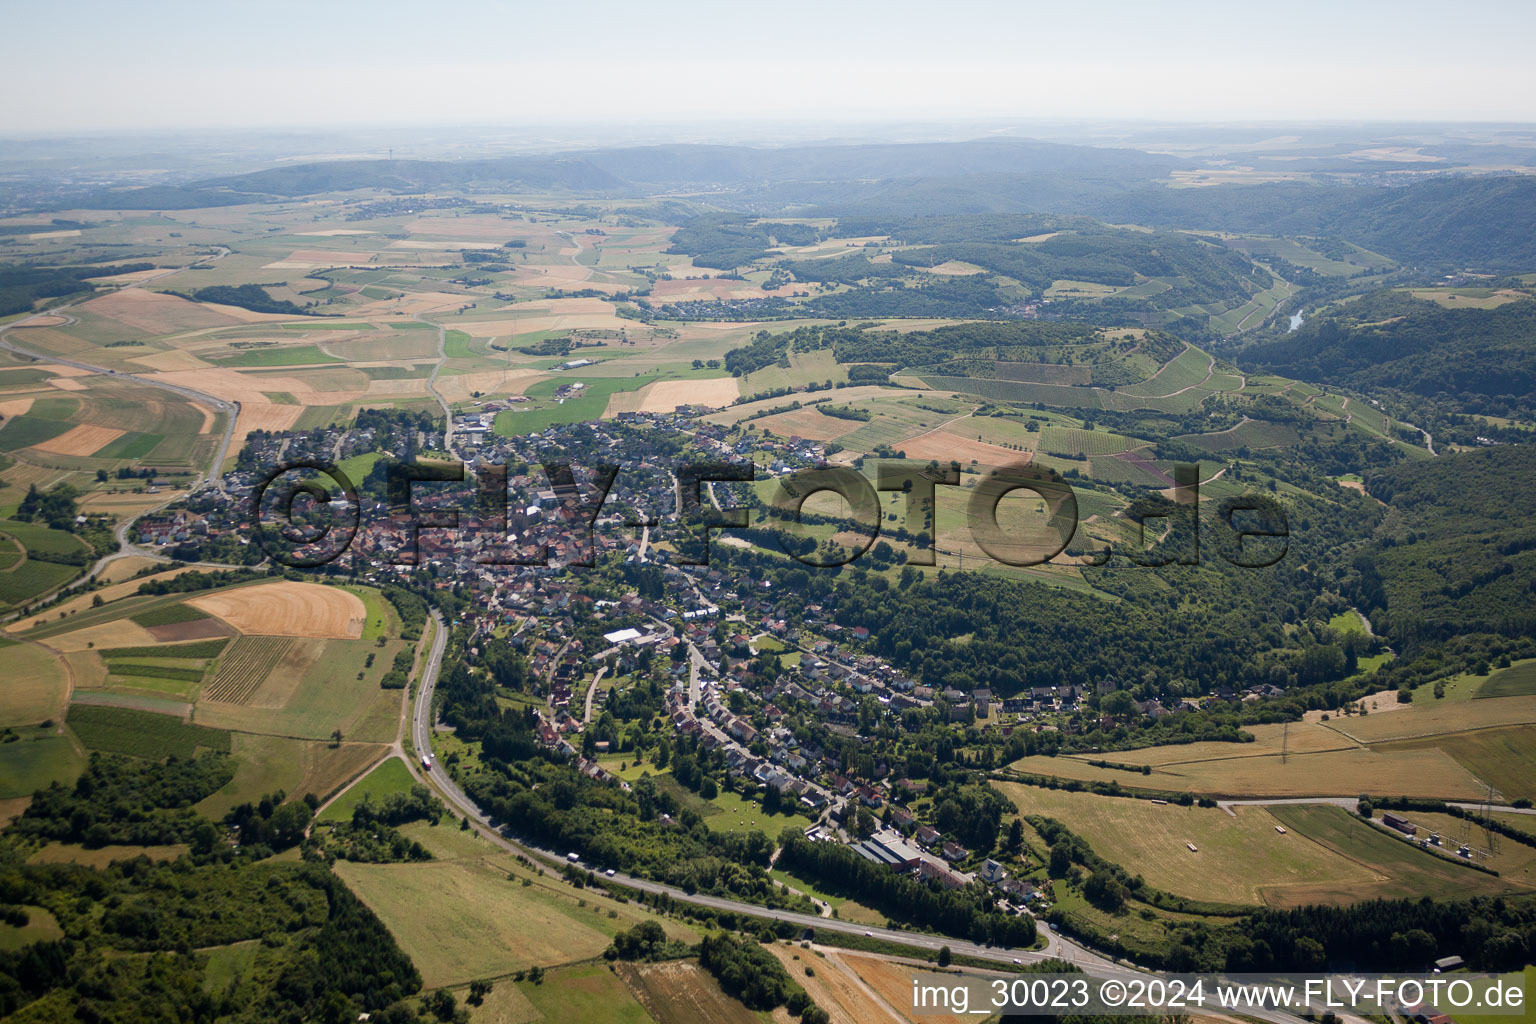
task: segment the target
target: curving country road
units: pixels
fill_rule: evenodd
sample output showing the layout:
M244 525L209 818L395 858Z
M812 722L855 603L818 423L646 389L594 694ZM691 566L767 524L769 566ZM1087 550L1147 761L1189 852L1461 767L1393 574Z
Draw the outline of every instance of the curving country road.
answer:
M444 325L433 323L421 315L414 315L414 320L434 328L437 333L438 359L434 365L425 386L442 408L445 416L444 451L452 455L452 444L454 431L453 412L449 403L435 385L447 359L446 348L446 329Z

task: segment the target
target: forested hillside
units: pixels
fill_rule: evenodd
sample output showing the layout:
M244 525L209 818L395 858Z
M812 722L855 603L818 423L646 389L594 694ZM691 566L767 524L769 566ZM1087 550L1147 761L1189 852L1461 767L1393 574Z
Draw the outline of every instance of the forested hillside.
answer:
M1380 291L1319 316L1284 338L1248 349L1239 359L1246 366L1264 372L1363 390L1392 388L1429 398L1444 393L1459 399L1479 399L1479 406L1508 415L1529 416L1536 391L1536 300L1513 301L1490 309L1453 309L1397 291Z

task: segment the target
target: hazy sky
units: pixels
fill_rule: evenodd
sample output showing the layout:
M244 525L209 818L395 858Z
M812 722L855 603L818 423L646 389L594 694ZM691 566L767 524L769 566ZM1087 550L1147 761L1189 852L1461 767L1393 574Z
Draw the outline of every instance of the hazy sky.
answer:
M125 2L20 3L0 0L0 18L9 40L0 132L34 134L100 129L310 126L570 120L1007 117L1026 118L1536 120L1536 3L1352 2L1059 2L764 0L465 2Z

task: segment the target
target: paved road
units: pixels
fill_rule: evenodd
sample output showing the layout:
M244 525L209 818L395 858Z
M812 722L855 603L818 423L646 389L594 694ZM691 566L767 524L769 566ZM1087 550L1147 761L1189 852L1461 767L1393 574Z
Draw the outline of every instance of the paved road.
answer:
M427 389L439 403L445 415L444 451L451 453L454 430L453 413L450 405L442 394L437 390L436 383L440 373L446 362L446 328L442 325L433 323L421 315L415 315L414 320L435 328L437 334L438 360L434 365L426 383Z
M588 689L585 699L585 707L583 720L584 724L591 724L596 694L601 680L609 668L604 664L597 672Z

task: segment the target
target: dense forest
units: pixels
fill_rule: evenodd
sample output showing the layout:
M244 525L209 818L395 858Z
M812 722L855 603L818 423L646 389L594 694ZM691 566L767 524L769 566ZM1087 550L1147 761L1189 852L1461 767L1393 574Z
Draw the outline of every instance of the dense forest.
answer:
M191 296L195 301L236 306L257 312L287 315L315 315L289 301L273 299L261 285L246 284L238 286L218 285L196 289Z

